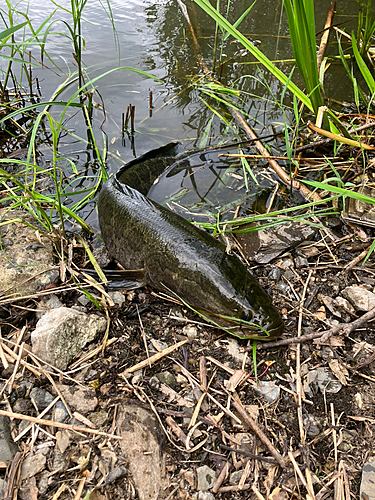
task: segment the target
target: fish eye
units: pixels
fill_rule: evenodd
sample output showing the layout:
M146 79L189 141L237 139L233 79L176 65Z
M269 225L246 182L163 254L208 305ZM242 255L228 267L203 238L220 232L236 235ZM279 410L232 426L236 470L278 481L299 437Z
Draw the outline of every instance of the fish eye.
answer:
M241 314L241 319L245 321L249 321L251 320L253 316L251 312L252 311L247 310L243 310Z

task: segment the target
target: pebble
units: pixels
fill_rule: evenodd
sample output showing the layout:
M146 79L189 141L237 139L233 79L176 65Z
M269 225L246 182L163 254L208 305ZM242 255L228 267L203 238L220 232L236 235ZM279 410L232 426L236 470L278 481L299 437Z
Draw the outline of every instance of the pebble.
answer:
M239 482L241 478L243 473L243 469L239 469L241 470L234 471L234 472L230 474L229 483L232 485L237 485Z
M157 376L154 376L150 378L149 382L149 386L154 390L159 390L161 383L161 382Z
M100 428L101 427L108 421L109 417L107 411L103 410L98 411L90 414L90 421L94 424L96 428Z
M313 388L319 389L322 394L327 393L334 394L338 393L342 389L342 385L334 376L334 375L328 372L322 367L315 370L308 372L306 379L304 382L304 390L311 398L313 395Z
M268 278L275 281L279 281L281 277L281 271L278 267L274 266L272 266L271 269L268 274Z
M342 292L343 297L347 299L353 306L357 311L361 311L366 312L375 307L375 294L366 289L359 286L352 286L345 288Z
M47 491L49 485L48 483L50 472L46 471L47 472L42 473L40 478L38 482L38 495L44 495Z
M160 496L164 485L162 477L162 453L160 439L160 432L159 425L153 413L147 410L134 405L123 403L118 407L117 428L117 432L123 439L119 441L119 446L128 463L128 469L132 477L133 483L137 492L139 500L157 500Z
M56 433L56 442L60 452L63 454L66 450L70 444L71 440L71 435L69 431L65 430L61 430Z
M120 309L126 300L124 295L119 291L109 291L108 294L111 298L115 304L119 305Z
M46 464L46 459L45 455L41 454L35 454L37 455L27 456L23 462L21 467L20 480L24 480L34 476L43 470Z
M25 414L29 414L29 412L34 410L34 408L30 399L22 398L18 398L14 405L12 407L13 412L18 413Z
M172 387L176 385L176 378L172 373L168 371L164 371L164 372L157 373L156 376L160 382Z
M69 415L69 414L63 402L62 401L58 401L55 406L52 413L52 420L56 422L62 423L66 420Z
M15 223L6 223L7 220L18 219L26 219L30 216L27 211L9 210L6 208L0 210L0 214L2 221L2 225L0 228L1 250L0 257L0 290L6 292L9 288L12 293L16 293L21 296L33 295L39 290L43 289L54 281L59 275L58 268L55 264L53 246L52 242L46 237L41 236L42 245L38 241L35 229L23 224Z
M183 335L187 336L190 339L196 339L198 335L198 331L196 327L192 325L185 325L182 330Z
M118 466L110 472L108 474L105 479L105 483L107 484L111 484L117 481L123 477L127 474L127 470L126 468L122 466Z
M200 491L206 491L212 488L215 483L217 478L217 474L210 468L206 465L203 466L199 467L198 467L196 471L197 473L197 489Z
M194 494L193 493L192 499L195 500L215 500L215 498L213 494L211 492L207 491L200 491Z
M79 353L86 344L94 340L98 334L104 332L107 322L105 318L97 315L92 314L88 315L65 307L59 307L48 312L37 322L35 330L31 333L31 337L33 353L40 357L40 358L61 370L65 370L74 357Z
M307 435L312 438L313 438L319 435L321 431L321 426L319 420L313 415L308 414L304 420L304 424L306 429Z
M35 387L31 390L30 394L30 398L33 399L39 411L41 411L48 407L52 402L55 398L52 395L52 394L45 390L37 387Z
M7 462L11 462L18 450L17 446L14 442L11 435L10 430L10 421L8 417L0 415L0 457L1 457L0 461Z
M36 317L39 319L46 313L50 310L53 309L64 306L63 305L63 304L59 299L56 294L51 294L49 298L42 301L38 304L38 312L36 312Z
M354 431L349 431L345 429L343 429L340 434L341 441L338 445L338 449L342 452L348 452L353 449L353 445L356 438L356 432ZM374 489L375 487L375 482L374 484ZM375 480L375 475L374 478Z
M92 387L88 386L82 388L75 386L69 386L58 384L57 386L66 402L69 406L73 410L86 415L90 412L94 411L98 403L95 391Z
M7 485L7 481L1 478L0 479L0 498L5 498L5 493Z
M257 394L262 397L266 402L271 403L275 402L280 396L280 387L276 385L275 381L258 381L257 386L253 388Z
M368 462L364 464L362 471L362 476L360 488L360 499L367 500L375 500L375 461L371 462Z
M297 256L295 258L295 264L296 268L308 267L309 266L309 262L308 261L305 257Z

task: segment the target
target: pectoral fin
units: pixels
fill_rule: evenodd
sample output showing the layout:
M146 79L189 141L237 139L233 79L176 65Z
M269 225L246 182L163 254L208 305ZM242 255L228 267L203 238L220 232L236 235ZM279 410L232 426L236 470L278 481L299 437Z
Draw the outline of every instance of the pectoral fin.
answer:
M108 270L102 269L103 272L108 281L108 289L114 289L133 290L145 286L145 273L144 269L130 270ZM95 270L89 269L82 269L81 271L91 276L97 280L97 281L101 281L98 275Z

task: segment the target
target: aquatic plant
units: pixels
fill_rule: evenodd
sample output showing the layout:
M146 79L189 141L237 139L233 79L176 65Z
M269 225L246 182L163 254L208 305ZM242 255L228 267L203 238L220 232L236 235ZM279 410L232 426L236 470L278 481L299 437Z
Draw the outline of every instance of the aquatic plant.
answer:
M218 10L213 7L208 0L194 0L209 16L213 18L220 28L230 34L237 40L275 77L284 85L288 84L288 89L311 111L315 111L311 98L300 89L274 64L255 46L218 12Z
M316 51L315 21L314 14L314 4L313 0L283 0L283 4L287 13L288 25L293 51L298 69L303 77L307 93L314 109L315 115L317 115L319 107L323 105L318 71Z

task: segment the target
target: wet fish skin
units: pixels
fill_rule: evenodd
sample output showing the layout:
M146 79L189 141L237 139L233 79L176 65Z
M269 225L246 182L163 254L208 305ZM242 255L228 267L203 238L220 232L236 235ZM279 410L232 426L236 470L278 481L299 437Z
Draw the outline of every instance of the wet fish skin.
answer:
M208 317L212 314L215 322L229 329L232 334L245 338L259 338L263 340L271 340L281 335L284 327L279 314L272 304L269 297L237 257L226 253L224 245L209 234L190 223L180 216L152 201L135 189L119 181L120 173L109 179L100 192L97 206L102 237L111 256L115 258L127 269L145 269L145 283L157 290L165 292L170 289L193 308L201 311ZM228 316L249 321L267 330L268 336L258 329L249 328L245 325L231 323L220 316Z

